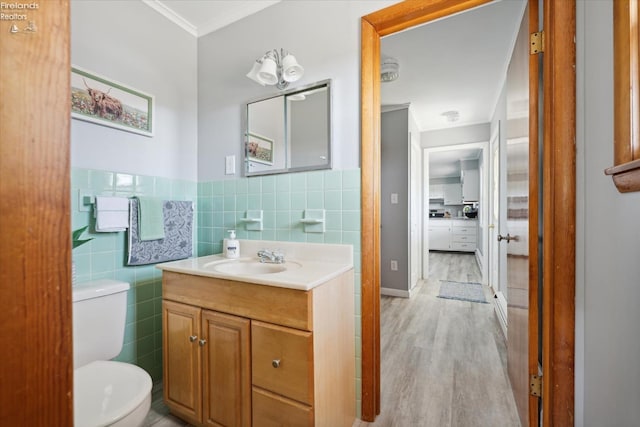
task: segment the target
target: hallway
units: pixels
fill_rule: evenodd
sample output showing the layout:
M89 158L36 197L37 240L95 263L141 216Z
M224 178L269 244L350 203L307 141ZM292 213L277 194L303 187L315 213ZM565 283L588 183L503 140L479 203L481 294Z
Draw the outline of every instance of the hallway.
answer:
M381 412L375 423L356 422L353 427L468 427L514 427L520 425L506 369L506 348L504 338L496 317L488 288L484 287L488 304L482 304L437 298L440 280L480 282L480 273L473 254L430 252L430 279L421 282L414 296L410 299L382 296L381 307Z

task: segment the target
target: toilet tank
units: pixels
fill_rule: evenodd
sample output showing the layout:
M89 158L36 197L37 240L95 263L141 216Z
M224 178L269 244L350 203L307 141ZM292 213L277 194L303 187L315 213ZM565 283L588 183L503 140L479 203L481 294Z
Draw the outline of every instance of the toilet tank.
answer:
M127 303L127 291L130 287L129 283L107 279L103 279L73 286L73 332L74 368L78 368L96 360L110 360L122 351L125 327Z

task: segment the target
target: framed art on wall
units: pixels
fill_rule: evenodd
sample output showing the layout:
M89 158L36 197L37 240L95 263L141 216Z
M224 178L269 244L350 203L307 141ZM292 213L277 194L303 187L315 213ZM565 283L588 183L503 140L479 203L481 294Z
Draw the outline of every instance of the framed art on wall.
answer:
M253 133L247 133L247 156L248 160L264 164L271 165L273 164L273 140L263 136Z
M83 69L73 66L71 70L71 110L73 118L151 137L153 132L154 97Z

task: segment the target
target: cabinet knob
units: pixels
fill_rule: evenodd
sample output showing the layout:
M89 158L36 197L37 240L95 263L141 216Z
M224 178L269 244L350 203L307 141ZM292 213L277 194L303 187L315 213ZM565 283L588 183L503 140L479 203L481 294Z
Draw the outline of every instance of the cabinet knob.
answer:
M206 344L206 340L204 339L200 339L199 342L199 346L201 346L201 347L205 345Z
M275 368L279 368L280 364L280 360L278 359L274 359L272 362L272 366Z
M197 335L191 335L193 336L189 336L189 341L192 342L196 341L197 339Z

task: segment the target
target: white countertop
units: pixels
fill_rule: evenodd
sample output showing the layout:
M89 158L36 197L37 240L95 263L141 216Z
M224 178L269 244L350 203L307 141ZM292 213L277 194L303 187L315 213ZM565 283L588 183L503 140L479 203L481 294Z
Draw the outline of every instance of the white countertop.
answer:
M353 268L353 249L352 245L302 243L247 240L240 240L240 259L229 259L220 254L163 263L155 265L160 270L257 284L294 289L307 291ZM285 254L285 263L281 265L286 267L288 261L293 268L279 272L264 274L234 274L219 272L214 267L224 263L252 260L257 260L257 252L263 249L277 250Z

